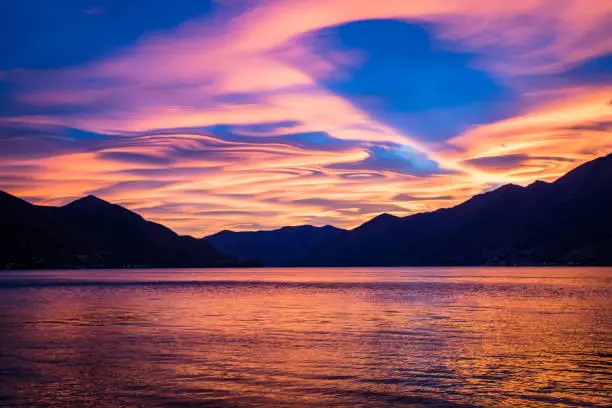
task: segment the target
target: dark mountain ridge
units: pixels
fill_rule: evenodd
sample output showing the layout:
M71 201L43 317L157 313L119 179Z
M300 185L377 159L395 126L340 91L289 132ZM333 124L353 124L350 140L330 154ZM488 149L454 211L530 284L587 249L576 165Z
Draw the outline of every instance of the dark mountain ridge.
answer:
M454 207L404 217L382 214L351 230L332 227L297 226L268 231L241 232L225 231L200 239L179 235L164 226L146 220L136 213L90 195L61 207L36 206L0 190L0 268L163 267L245 266L245 261L258 261L267 266L378 266L493 265L612 265L612 154L583 164L552 183L537 181L525 187L509 184L492 191L477 195Z
M297 258L305 255L312 249L324 241L337 239L346 231L329 225L318 227L308 225L299 226L283 227L279 229L269 231L237 232L225 230L204 238L216 248L240 260L260 262L267 266L281 266L289 264Z
M326 242L295 262L300 265L472 265L493 264L523 265L560 264L612 265L612 176L612 154L583 164L552 183L536 182L526 187L509 184L490 192L478 195L454 207L400 218L378 217L346 233L338 242Z
M239 266L244 265L217 250L205 241L186 236L181 236L159 224L145 220L141 216L118 205L111 204L94 196L87 196L60 207L36 206L4 192L0 192L0 269L61 268L186 267Z

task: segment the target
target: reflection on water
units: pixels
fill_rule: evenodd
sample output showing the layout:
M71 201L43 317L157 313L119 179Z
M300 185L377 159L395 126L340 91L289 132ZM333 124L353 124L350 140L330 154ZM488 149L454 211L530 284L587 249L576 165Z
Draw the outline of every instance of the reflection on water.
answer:
M530 268L465 268L455 269L366 268L358 269L181 270L33 272L0 272L0 406L61 406L112 407L116 406L221 407L376 407L399 406L430 407L553 406L584 407L609 405L612 388L612 269Z

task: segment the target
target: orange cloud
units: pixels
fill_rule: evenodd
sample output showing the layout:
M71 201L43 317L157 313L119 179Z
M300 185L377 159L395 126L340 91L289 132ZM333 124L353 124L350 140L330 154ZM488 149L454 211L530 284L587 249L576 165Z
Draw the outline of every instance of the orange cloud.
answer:
M15 101L33 108L63 106L69 113L28 113L0 118L0 125L55 126L113 135L113 141L86 148L69 147L41 158L25 154L2 156L0 186L41 203L57 204L93 192L180 231L200 236L236 225L268 228L306 223L352 227L385 210L402 215L452 205L492 186L509 182L523 184L559 176L580 162L610 151L611 84L594 87L578 84L557 89L540 89L537 78L528 80L524 76L555 74L576 66L580 62L612 51L610 36L600 35L612 10L608 1L566 1L563 8L548 0L521 0L507 1L453 0L408 1L281 0L263 3L232 19L188 21L177 29L143 37L137 45L110 57L66 70L4 72L3 78L16 86ZM508 119L475 127L444 142L424 142L416 136L384 124L320 84L320 78L342 74L344 66L359 64L366 57L350 50L327 59L318 58L300 39L303 35L346 22L385 18L434 23L436 34L460 50L480 50L478 63L523 96L521 110ZM407 154L407 162L423 157L438 164L441 171L420 177L390 168L359 167L354 163L366 163L374 145L390 146ZM208 129L216 124L252 125L285 121L294 123L290 131L246 132L249 141L225 140ZM350 146L336 150L298 146L281 137L285 134L323 133Z

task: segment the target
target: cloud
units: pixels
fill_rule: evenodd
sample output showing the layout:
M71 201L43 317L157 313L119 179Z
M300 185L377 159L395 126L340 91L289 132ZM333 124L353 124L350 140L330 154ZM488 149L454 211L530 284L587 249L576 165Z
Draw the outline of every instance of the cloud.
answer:
M529 163L544 162L550 162L573 163L576 161L572 158L560 157L534 156L530 156L526 154L508 154L510 155L505 155L486 157L482 157L466 160L464 163L481 169L490 171L501 170L513 170L518 169Z
M612 131L612 120L606 120L602 121L596 121L591 123L587 123L581 124L568 128L568 130L581 131L591 131L608 132Z
M406 202L411 201L446 201L455 199L455 197L449 195L437 196L417 196L409 194L402 194L404 193L393 196L393 200Z
M109 146L123 146L123 140L114 135L92 132L53 125L20 123L2 123L0 118L0 159L6 159L27 158L31 159L80 152L94 151Z
M527 114L480 127L465 133L450 142L461 149L456 152L448 151L447 156L464 157L467 165L484 165L490 174L498 174L498 181L490 179L491 183L510 182L523 184L536 179L550 180L563 174L575 167L576 162L589 160L586 151L597 151L603 154L609 153L609 142L602 135L601 124L608 121L612 110L609 105L610 86L601 86L594 88L572 87L533 95L534 99L540 99L544 101L534 105ZM503 159L487 159L470 163L469 160L499 156ZM603 135L609 132L603 129Z
M58 204L93 191L180 231L201 236L227 228L250 229L307 223L353 227L380 210L402 215L452 205L491 186L507 183L529 184L536 179L552 180L593 155L610 153L610 81L609 2L564 1L564 6L541 0L492 1L462 0L428 1L271 0L260 2L223 2L185 1L172 7L158 7L157 2L106 0L95 4L106 13L83 16L83 5L41 3L35 9L14 1L0 17L1 59L0 76L0 187L43 203Z
M98 154L98 157L104 160L109 160L114 161L125 162L135 164L150 164L155 165L164 164L168 164L172 162L172 158L166 157L162 157L141 153L136 153L120 151L105 151Z
M337 211L342 214L375 214L383 212L394 212L407 213L412 211L405 208L394 204L384 203L367 203L347 200L337 199L310 198L308 199L302 199L293 201L294 204L316 207L324 211Z
M434 161L429 159L423 154L416 152L409 148L401 146L389 144L383 145L372 145L366 148L368 156L362 160L356 162L330 165L329 168L357 170L372 170L385 171L415 176L426 176L446 172Z
M287 122L280 124L257 123L249 125L215 125L204 128L204 133L212 134L222 140L251 144L267 145L272 144L278 144L294 146L299 148L315 150L321 149L325 149L329 151L348 150L358 148L360 144L355 141L349 141L335 138L326 132L312 132L290 133L297 124L296 122ZM197 133L202 133L202 130L198 130Z
M507 155L487 157L481 157L473 159L466 160L465 163L479 168L487 170L502 169L510 169L518 167L530 158L525 154L510 154L512 155Z
M101 188L90 191L86 194L106 197L119 195L123 193L131 193L138 191L148 193L159 188L163 188L175 184L172 182L153 180L131 180L121 182Z

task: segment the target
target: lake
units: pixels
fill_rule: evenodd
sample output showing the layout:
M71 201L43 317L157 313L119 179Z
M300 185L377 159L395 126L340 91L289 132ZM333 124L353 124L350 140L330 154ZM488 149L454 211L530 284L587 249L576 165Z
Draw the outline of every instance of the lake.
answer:
M605 407L612 401L612 268L480 268L310 268L187 270L109 270L0 272L0 406L115 407L448 407Z

